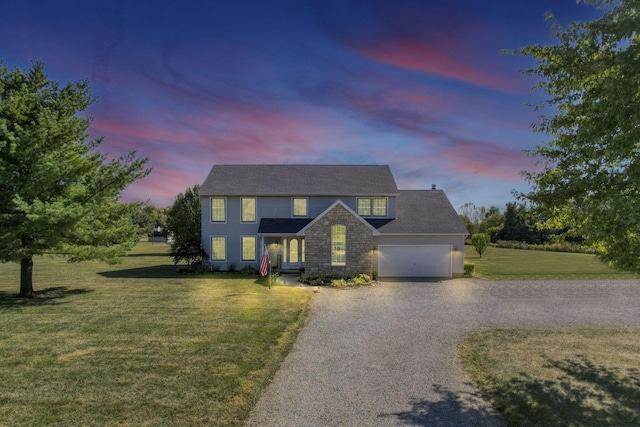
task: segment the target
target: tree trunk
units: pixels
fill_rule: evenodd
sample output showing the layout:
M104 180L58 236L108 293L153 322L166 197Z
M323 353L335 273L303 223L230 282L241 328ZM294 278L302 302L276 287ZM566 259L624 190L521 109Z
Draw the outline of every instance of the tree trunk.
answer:
M33 257L28 258L23 258L21 261L20 291L19 296L22 297L32 298L36 296L33 290L32 278L33 266Z

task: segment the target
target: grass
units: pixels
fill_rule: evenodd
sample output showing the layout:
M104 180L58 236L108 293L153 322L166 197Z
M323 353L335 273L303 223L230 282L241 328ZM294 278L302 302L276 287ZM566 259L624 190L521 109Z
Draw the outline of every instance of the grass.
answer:
M304 289L278 286L268 290L266 279L225 273L198 275L178 275L166 254L168 247L163 244L140 243L122 265L110 266L96 262L69 264L61 258L36 258L34 265L34 286L39 297L33 301L17 298L19 265L0 263L0 425L22 426L45 425L114 425L163 426L242 425L253 405L291 347L305 318L311 294Z
M504 415L508 425L567 426L640 425L640 329L494 329L477 332L466 338L458 348L464 368L482 391Z
M526 250L489 247L480 259L473 246L465 246L465 261L475 263L474 276L494 280L564 280L587 279L591 280L614 279L638 279L637 275L613 269L601 261L595 255L585 254Z

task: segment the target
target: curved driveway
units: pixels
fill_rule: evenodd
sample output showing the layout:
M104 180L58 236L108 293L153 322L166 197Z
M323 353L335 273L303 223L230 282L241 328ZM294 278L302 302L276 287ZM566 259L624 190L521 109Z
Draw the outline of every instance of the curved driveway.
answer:
M469 332L489 326L640 326L640 281L566 281L494 282L466 279L456 279L440 282L414 283L384 283L371 287L346 290L323 289L312 300L311 313L292 350L255 407L248 424L258 426L376 426L417 425L428 426L501 425L501 419L478 395L476 389L468 382L456 360L455 345Z

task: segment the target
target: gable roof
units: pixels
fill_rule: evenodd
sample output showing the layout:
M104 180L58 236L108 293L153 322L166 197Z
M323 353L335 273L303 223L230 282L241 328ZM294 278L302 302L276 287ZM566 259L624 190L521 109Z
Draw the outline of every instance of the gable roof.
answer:
M296 235L304 236L305 231L337 206L340 206L344 208L351 214L369 228L372 232L375 237L380 234L378 230L340 200L338 200L329 207L324 211L305 226L298 231Z
M214 165L200 189L201 196L373 196L394 196L399 193L394 178L388 165L284 165Z
M399 195L396 200L396 217L393 221L377 220L370 220L370 223L374 226L383 234L469 234L461 219L442 190L400 190Z

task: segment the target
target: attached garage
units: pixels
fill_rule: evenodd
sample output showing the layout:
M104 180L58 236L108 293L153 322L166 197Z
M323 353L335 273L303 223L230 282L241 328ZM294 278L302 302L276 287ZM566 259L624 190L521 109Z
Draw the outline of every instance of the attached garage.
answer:
M452 276L452 245L378 245L378 275L381 277L450 277Z

